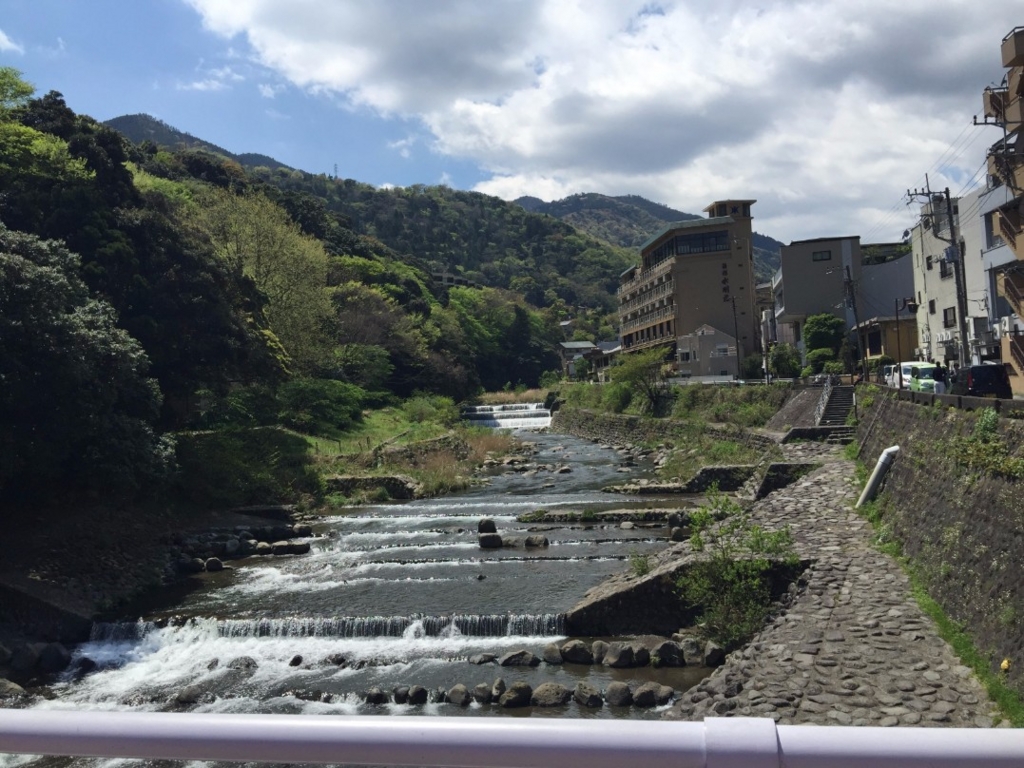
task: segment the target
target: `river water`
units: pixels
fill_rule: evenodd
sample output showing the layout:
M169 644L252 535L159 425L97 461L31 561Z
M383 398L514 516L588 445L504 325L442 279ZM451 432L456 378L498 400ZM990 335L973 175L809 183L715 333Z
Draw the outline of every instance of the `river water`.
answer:
M37 705L45 708L162 711L483 716L659 717L659 710L603 707L592 711L572 703L562 708L510 710L474 704L464 710L446 703L366 705L361 693L374 686L388 692L400 685L448 689L455 684L524 680L535 686L550 680L571 687L584 678L602 690L613 679L636 685L651 679L683 691L699 681L705 669L613 669L598 665L542 665L532 668L471 664L468 657L527 649L540 656L546 644L565 642L562 614L609 575L628 569L630 553L652 554L666 547L666 528L623 529L617 524L518 524L516 516L538 509L573 511L678 506L680 499L631 498L599 492L601 487L644 475L649 468L629 466L616 451L563 435L527 434L524 439L537 445L534 464L570 467L571 472L504 473L493 476L486 485L449 497L349 509L316 522L310 554L234 561L234 569L203 576L203 586L176 604L139 620L96 626L92 640L75 650L76 663L86 657L99 667L86 675L71 675L53 687L54 698ZM547 536L549 547L484 550L477 545L477 522L486 516L494 520L502 537ZM21 764L22 759L0 756L0 765Z

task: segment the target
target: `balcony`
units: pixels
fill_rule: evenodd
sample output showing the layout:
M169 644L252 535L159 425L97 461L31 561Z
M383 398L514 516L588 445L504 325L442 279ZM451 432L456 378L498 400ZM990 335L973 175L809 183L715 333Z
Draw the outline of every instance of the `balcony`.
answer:
M1010 273L1002 272L996 275L996 282L997 294L1006 299L1015 313L1020 317L1024 317L1024 277L1015 272Z
M652 281L665 274L670 274L675 262L675 258L670 258L650 269L636 273L635 277L627 282L621 284L617 291L618 295L639 289L647 283Z
M983 92L983 112L986 117L995 119L998 122L1003 122L1004 118L1004 112L1008 94L1007 89L1000 89L986 88Z
M998 209L999 233L1010 248L1018 260L1024 260L1024 237L1020 237L1022 225L1020 206L1019 200L1014 200Z
M1003 39L1001 47L1002 61L1002 66L1006 68L1024 65L1024 27L1016 27L1007 35Z
M988 158L988 174L997 178L1010 189L1017 193L1024 189L1024 159L1017 152L1016 144L999 142L991 148Z
M674 305L669 305L653 312L648 313L634 319L622 322L620 330L621 334L659 322L666 320L674 320L675 316L675 309Z

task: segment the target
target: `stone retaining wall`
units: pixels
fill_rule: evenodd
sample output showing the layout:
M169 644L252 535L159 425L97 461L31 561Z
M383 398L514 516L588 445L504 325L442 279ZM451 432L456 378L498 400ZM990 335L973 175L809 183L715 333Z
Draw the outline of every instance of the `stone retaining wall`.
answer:
M879 497L886 532L898 540L920 574L927 580L928 590L953 620L964 623L977 648L988 657L992 671L997 671L1004 657L1012 661L1007 679L1019 689L1024 687L1024 585L1019 570L1024 558L1024 482L972 473L958 464L953 439L971 434L976 419L975 415L909 401L908 395L880 397L860 425L861 460L871 468L884 448L897 444L901 449ZM1000 426L1006 441L1019 456L1024 455L1024 423L1003 419ZM926 396L929 402L944 402L947 396Z

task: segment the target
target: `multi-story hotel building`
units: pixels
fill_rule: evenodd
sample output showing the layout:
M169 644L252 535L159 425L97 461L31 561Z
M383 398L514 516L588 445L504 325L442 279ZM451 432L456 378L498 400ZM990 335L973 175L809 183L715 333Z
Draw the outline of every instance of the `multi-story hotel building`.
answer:
M735 337L743 356L754 354L759 346L759 321L755 312L751 206L755 200L727 200L713 203L704 209L709 217L673 223L641 246L641 263L622 273L618 290L620 333L623 354L662 345L671 353L671 359L677 360L678 339L706 325Z

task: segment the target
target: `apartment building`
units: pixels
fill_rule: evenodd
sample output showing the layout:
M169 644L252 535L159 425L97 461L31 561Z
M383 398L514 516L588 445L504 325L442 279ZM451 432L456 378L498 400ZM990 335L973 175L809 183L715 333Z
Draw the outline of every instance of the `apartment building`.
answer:
M678 337L678 374L682 377L736 377L739 373L737 350L735 338L709 325L703 325L691 333Z
M846 283L848 278L857 284L861 276L861 252L859 236L829 237L795 241L780 249L780 266L773 277L774 313L777 341L794 345L804 356L805 350L802 329L807 317L825 312L844 319L849 329L855 325L852 303L848 301Z
M679 337L706 325L733 336L742 356L757 353L760 339L759 323L755 310L751 210L754 200L726 200L714 202L703 210L709 218L673 223L642 245L641 263L620 274L619 301L620 339L624 353L655 347L663 347L678 365Z
M988 314L991 325L993 343L998 345L1000 360L1010 365L1013 374L1010 378L1015 394L1024 395L1024 291L1024 130L1024 27L1017 27L1004 37L1001 44L1002 65L1007 71L1000 87L983 90L983 106L986 119L1002 129L1003 135L988 151L988 191L979 207L979 230L988 248L983 250L982 258L986 287L989 291Z

